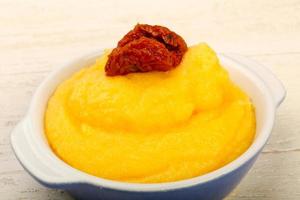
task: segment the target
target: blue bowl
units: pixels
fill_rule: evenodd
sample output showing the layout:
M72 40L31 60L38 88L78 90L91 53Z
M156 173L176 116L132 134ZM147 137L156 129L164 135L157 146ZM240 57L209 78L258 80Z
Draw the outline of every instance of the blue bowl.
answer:
M177 200L223 199L238 184L251 167L262 149L271 133L274 122L276 108L278 107L285 97L285 91L283 86L279 80L266 68L244 57L237 55L219 54L218 56L222 65L229 71L231 79L243 89L250 97L255 107L256 117L256 135L254 141L247 151L230 163L214 171L201 176L185 180L165 183L145 184L128 183L108 180L90 175L71 167L58 158L52 151L47 142L44 132L44 112L49 98L55 89L60 83L82 67L90 65L102 54L98 52L68 63L64 65L59 69L51 74L40 86L36 92L32 100L29 111L25 118L16 126L11 135L11 143L17 158L26 170L38 181L47 187L63 189L68 191L74 196L79 199L130 200L143 200L147 199L170 200Z

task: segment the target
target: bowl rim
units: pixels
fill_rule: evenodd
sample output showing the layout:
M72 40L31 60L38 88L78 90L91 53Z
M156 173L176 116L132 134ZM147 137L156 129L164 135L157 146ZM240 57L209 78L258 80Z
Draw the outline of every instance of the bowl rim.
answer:
M244 66L239 69L243 74L247 75L249 79L259 85L259 87L263 92L265 101L268 101L266 109L267 116L262 126L260 134L258 136L247 150L237 158L224 166L206 174L191 178L172 182L158 183L129 183L106 179L98 177L88 174L70 166L66 163L58 158L54 152L50 149L53 155L54 156L61 161L61 167L68 171L68 177L64 180L58 181L47 176L42 177L31 171L30 174L42 183L49 186L54 185L83 184L87 184L114 190L141 192L153 192L171 190L180 189L197 185L209 182L219 178L234 171L256 156L260 151L268 140L274 123L275 113L275 108L271 93L265 82L257 74L241 63L234 60L225 54L218 54L218 57L221 61L224 60L237 63L235 65ZM59 74L76 63L83 59L87 62L90 59L94 59L102 54L103 51L98 51L95 53L89 54L66 64L54 71L41 83L34 95L31 102L28 114L25 119L25 123L29 129L25 134L33 136L32 133L37 132L40 134L45 135L44 131L41 131L36 125L39 116L36 111L40 95L42 95L45 88ZM32 136L30 142L38 142L35 144L31 144L31 147L35 149L35 152L38 152L40 145L35 145L42 141L38 141L34 138Z

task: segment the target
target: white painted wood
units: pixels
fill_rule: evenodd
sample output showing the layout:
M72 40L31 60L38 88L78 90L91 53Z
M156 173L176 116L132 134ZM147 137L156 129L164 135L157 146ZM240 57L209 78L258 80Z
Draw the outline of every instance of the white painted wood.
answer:
M9 200L41 200L72 199L66 192L48 189L35 182L22 168L16 160L10 147L9 138L10 132L15 125L25 114L33 92L46 75L66 60L106 47L113 47L121 36L137 22L166 25L180 34L191 44L204 41L211 45L216 51L244 54L270 67L283 82L287 89L288 95L286 100L278 111L276 124L271 139L251 171L238 187L227 199L232 200L237 199L248 200L252 199L273 200L285 199L290 200L296 200L300 199L300 68L300 0L235 0L227 1L223 0L203 1L196 0L170 1L154 0L150 1L130 0L101 0L69 1L51 0L45 1L0 0L0 195L0 199Z

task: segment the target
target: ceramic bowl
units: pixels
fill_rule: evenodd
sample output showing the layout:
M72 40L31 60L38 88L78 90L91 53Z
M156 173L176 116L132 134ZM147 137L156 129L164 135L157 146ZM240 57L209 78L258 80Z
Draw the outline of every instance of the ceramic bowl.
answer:
M257 123L255 139L249 149L236 159L230 163L216 170L204 175L185 180L173 182L152 184L144 184L128 183L109 180L93 176L78 170L70 166L58 158L52 151L47 142L44 132L44 112L49 98L53 93L59 84L81 68L89 66L94 63L96 58L101 56L102 52L97 52L68 63L49 75L41 84L33 97L28 113L20 123L16 126L11 135L11 143L17 158L25 169L38 181L42 184L48 187L61 189L69 191L72 195L79 199L132 200L145 200L149 199L170 200L198 200L203 199L207 200L220 199L224 198L241 180L251 167L270 136L274 122L275 114L277 108L285 97L285 89L281 83L268 69L249 59L240 55L226 54L218 54L221 64L229 71L231 79L237 84L250 96L255 108Z

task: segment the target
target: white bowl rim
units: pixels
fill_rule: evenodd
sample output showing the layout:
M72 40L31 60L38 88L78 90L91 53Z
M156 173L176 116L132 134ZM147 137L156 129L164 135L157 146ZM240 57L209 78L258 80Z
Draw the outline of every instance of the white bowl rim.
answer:
M132 183L122 182L100 178L88 174L80 171L66 164L72 172L73 176L64 181L57 182L48 177L43 177L35 176L34 172L30 173L41 182L48 185L59 185L78 184L80 183L94 185L94 186L107 188L115 190L143 192L153 192L180 189L205 183L221 177L235 170L240 167L259 153L268 139L273 126L276 106L274 104L271 93L265 82L251 70L247 69L247 66L240 69L253 81L264 91L265 98L268 103L266 109L269 117L266 120L257 139L253 143L242 155L228 164L216 170L203 175L188 179L173 182L159 183L152 183L148 184L142 183ZM26 124L31 130L27 132L40 132L35 123L37 115L35 111L37 103L37 98L48 83L59 73L65 68L77 62L75 61L64 65L60 68L49 75L42 83L37 90L32 100L28 114L25 119ZM79 59L93 57L101 55L100 50L95 53L89 54ZM217 55L223 59L230 59L226 54L219 54ZM240 62L239 65L243 65ZM55 157L57 156L53 153Z

